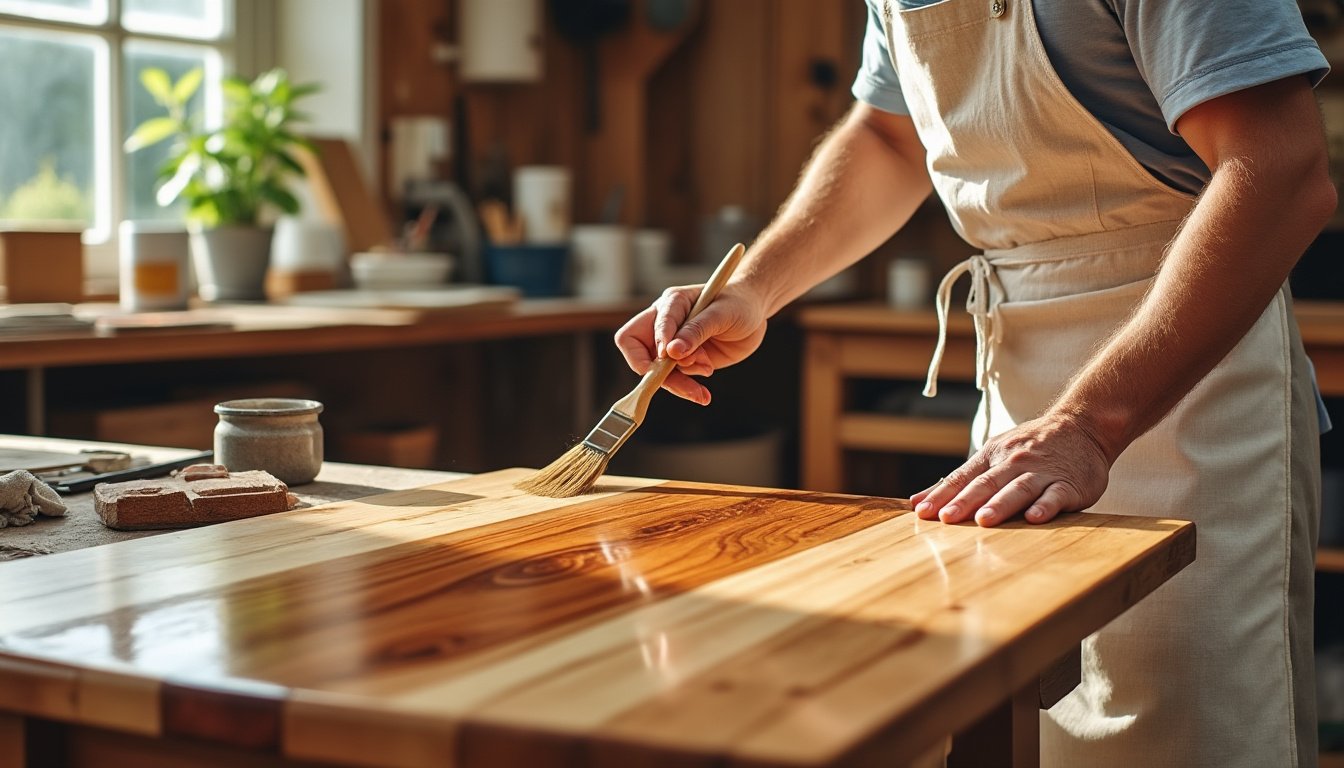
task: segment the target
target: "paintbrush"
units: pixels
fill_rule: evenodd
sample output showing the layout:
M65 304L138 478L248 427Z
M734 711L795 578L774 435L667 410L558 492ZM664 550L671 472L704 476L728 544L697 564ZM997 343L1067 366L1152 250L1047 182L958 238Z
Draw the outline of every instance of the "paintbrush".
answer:
M604 472L611 458L644 420L651 399L677 365L677 361L667 357L659 357L631 392L617 401L584 440L576 444L551 464L516 484L517 488L531 494L559 498L571 497L591 490ZM713 301L735 270L745 252L743 244L736 244L715 270L695 302L686 319L691 320Z

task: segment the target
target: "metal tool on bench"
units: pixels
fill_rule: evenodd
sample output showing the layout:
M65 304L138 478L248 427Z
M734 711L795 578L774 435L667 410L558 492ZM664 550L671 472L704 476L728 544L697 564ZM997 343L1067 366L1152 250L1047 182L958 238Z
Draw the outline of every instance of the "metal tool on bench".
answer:
M213 460L213 451L206 451L179 459L109 472L102 473L77 479L49 483L54 490L61 494L69 494L89 491L98 483L164 476L175 470L194 464L209 463Z
M0 452L0 473L16 470L26 470L40 476L52 477L81 471L100 473L128 468L133 464L133 457L127 452L103 449L86 449L66 452L17 448L2 448Z
M45 480L62 476L83 472L88 472L99 474L131 468L134 461L132 456L128 452L84 449L79 452L80 463L36 472L38 476Z

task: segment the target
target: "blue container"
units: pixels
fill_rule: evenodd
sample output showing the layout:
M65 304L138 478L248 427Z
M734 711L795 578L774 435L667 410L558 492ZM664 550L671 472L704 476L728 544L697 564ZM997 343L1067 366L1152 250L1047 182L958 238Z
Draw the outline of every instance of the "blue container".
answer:
M567 296L567 283L569 260L569 248L568 244L546 245L501 245L489 244L484 248L487 283L518 287L525 297L536 298Z

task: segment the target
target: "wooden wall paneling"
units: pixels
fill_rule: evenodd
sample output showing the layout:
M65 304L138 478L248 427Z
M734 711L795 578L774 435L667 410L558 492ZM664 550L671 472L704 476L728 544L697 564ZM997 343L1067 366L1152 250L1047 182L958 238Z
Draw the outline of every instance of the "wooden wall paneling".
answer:
M453 72L450 66L435 62L434 53L447 38L455 4L444 0L382 0L377 3L379 82L378 92L380 141L377 186L382 196L386 197L391 118L398 116L425 115L452 117Z
M649 82L649 98L647 208L643 225L665 229L673 233L673 261L698 260L696 233L698 217L697 177L694 170L693 122L696 102L692 74L693 58L700 45L694 35Z
M588 135L583 124L582 50L559 36L550 18L546 25L544 81L536 84L465 84L457 82L454 67L435 62L434 50L452 37L456 3L439 0L387 0L380 4L380 108L384 132L394 116L432 114L452 118L454 93L465 94L471 194L508 194L510 169L529 163L557 163L574 169L575 221L594 221L616 182L626 184L623 221L636 226L654 225L672 229L682 260L699 261L701 218L728 204L741 205L764 225L790 189L819 136L849 107L848 85L858 60L864 8L821 0L736 0L726 3L700 3L698 21L672 33L652 33L636 15L628 28L602 41L603 127L597 135ZM815 59L835 63L835 83L825 90L814 85L809 70ZM386 146L380 187L385 190Z
M513 169L525 164L556 164L578 170L583 154L581 123L581 62L579 49L558 36L551 24L546 30L543 81L532 84L458 84L464 95L471 174L467 191L475 197L511 197ZM575 174L576 192L583 184L582 174Z
M771 211L780 205L791 191L802 168L820 139L845 113L853 102L849 89L858 64L862 30L855 22L855 17L863 16L864 6L858 3L837 3L826 0L772 0L769 19L770 33L768 51L770 114L767 138L768 163L766 167L767 203ZM829 67L833 80L828 86L814 80L814 68Z
M819 138L853 103L847 89L858 62L864 16L862 7L819 0L742 0L729 3L705 3L703 24L651 86L650 223L672 229L682 260L700 261L702 217L712 215L725 205L741 205L764 226L788 194ZM813 85L810 69L815 59L835 65L835 83L826 90Z
M697 217L690 246L692 254L700 255L699 217L714 213L726 205L740 205L763 222L772 210L764 182L766 175L770 117L769 81L770 69L767 56L772 0L736 0L732 2L706 3L691 65L692 92L694 99L691 140L693 149L692 174L696 186L692 196Z
M655 30L645 18L645 3L634 3L629 26L599 41L600 122L596 131L586 130L583 175L585 182L579 197L578 220L597 221L613 191L622 190L619 222L636 227L645 220L647 198L649 82L700 23L701 4L692 5L689 18L672 30Z

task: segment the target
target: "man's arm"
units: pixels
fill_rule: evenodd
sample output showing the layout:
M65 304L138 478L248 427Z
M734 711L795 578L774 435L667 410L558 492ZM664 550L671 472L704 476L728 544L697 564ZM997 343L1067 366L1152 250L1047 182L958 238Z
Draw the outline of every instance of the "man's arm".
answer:
M932 190L925 164L925 152L909 116L889 114L859 101L833 132L825 138L771 225L764 231L739 269L739 282L750 287L768 301L768 314L772 314L817 284L868 255L905 225Z
M1188 110L1176 128L1212 171L1211 181L1170 247L1149 294L1134 315L1075 378L1046 414L994 439L946 480L912 498L921 517L957 523L973 516L980 525L994 525L1024 511L1028 522L1046 522L1062 511L1080 510L1094 504L1105 489L1110 467L1126 447L1155 424L1221 360L1254 324L1303 252L1334 211L1336 203L1318 109L1306 77L1293 77L1220 97Z
M700 286L670 288L653 305L630 320L616 335L616 343L632 369L642 374L655 358L664 354L680 361L679 370L669 377L663 387L680 396L707 405L710 392L689 375L705 375L745 358L760 345L767 318L806 290L865 256L901 228L931 191L923 149L909 116L891 114L859 102L821 143L794 190L773 221L752 246L734 276L714 303L693 320L682 326Z

